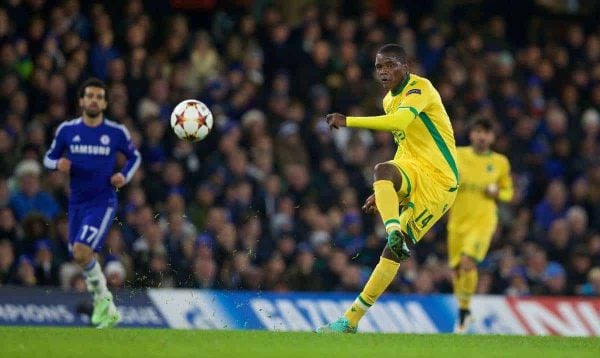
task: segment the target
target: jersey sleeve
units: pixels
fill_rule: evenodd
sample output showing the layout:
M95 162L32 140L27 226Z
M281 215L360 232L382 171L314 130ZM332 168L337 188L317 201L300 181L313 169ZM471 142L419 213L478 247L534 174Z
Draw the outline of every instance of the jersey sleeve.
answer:
M498 196L498 200L505 202L512 200L514 191L513 188L513 184L511 174L511 170L509 161L506 157L502 157L503 169L498 182L499 189Z
M46 168L52 170L56 170L58 161L64 153L66 146L65 135L64 124L61 124L57 129L54 138L50 147L46 153L44 157L43 163Z
M406 91L404 98L394 112L385 115L364 117L346 117L346 127L361 128L384 131L398 131L405 130L412 122L428 105L431 97L429 91L429 83L418 83Z
M120 128L122 133L122 137L119 143L118 150L126 156L127 160L124 166L121 171L125 178L127 183L129 182L139 167L141 163L141 156L139 152L131 140L131 137L129 132L125 126L121 125Z

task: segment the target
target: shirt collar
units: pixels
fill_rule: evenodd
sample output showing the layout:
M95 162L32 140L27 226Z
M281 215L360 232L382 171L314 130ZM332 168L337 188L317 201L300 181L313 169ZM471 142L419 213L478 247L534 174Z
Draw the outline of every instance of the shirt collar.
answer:
M407 73L405 80L400 84L391 90L391 92L392 96L396 96L402 92L408 83L410 79L410 73Z

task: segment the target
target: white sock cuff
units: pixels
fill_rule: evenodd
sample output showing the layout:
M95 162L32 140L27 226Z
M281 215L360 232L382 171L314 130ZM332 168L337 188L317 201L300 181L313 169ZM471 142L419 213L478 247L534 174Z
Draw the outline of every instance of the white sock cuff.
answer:
M370 307L371 306L367 304L366 301L364 301L360 295L355 299L354 303L360 308L364 311L367 311Z
M86 271L88 272L94 269L94 268L97 264L97 261L94 259L93 259L84 267L84 271Z

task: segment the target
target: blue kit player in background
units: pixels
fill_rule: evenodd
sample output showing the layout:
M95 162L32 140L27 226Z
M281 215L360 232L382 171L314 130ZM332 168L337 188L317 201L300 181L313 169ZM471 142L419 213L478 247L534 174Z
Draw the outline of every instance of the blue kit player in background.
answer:
M117 209L116 191L128 183L140 165L141 157L131 140L128 130L122 125L104 118L104 112L107 107L107 92L105 84L98 79L91 78L83 83L79 91L79 104L83 112L82 117L64 122L57 128L54 140L44 159L44 165L49 169L69 174L70 178L70 193L68 209L68 224L69 246L74 260L83 268L88 290L94 295L94 308L91 321L99 328L112 327L119 322L120 316L114 304L112 294L107 288L105 277L94 253L100 251L113 220ZM115 173L115 165L117 152L123 153L127 159L126 166Z

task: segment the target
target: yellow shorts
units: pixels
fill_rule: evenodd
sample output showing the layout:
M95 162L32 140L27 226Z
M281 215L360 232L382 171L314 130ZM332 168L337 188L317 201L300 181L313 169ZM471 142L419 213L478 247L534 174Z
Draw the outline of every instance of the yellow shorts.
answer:
M385 163L394 165L400 171L402 178L402 185L400 189L397 193L402 210L400 214L400 224L403 232L407 234L414 243L418 242L444 214L448 211L455 201L456 195L456 189L440 184L438 180L433 177L433 172L424 168L418 162L407 160L400 162L392 160Z
M450 267L454 268L458 266L462 256L467 256L472 258L478 263L484 260L487 253L493 236L494 230L476 228L467 232L448 231L448 257Z

